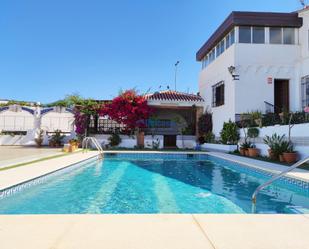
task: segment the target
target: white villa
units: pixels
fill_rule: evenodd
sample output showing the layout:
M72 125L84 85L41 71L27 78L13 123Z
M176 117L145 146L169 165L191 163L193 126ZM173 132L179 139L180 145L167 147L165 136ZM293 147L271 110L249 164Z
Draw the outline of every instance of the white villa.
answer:
M309 104L309 7L297 12L289 13L249 12L232 12L200 49L196 55L197 61L203 62L199 78L199 89L201 97L205 100L205 108L209 108L213 114L213 132L218 136L224 122L229 120L236 121L238 114L259 110L264 113L269 111L282 112L282 110L299 111Z

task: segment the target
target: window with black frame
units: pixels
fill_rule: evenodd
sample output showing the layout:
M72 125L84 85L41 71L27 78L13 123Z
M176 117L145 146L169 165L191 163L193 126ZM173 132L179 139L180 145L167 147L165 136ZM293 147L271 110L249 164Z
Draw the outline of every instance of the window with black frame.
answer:
M302 95L302 106L303 108L309 106L309 75L308 75L304 77L303 77L301 81Z
M216 107L224 105L224 81L222 81L212 86L212 107Z

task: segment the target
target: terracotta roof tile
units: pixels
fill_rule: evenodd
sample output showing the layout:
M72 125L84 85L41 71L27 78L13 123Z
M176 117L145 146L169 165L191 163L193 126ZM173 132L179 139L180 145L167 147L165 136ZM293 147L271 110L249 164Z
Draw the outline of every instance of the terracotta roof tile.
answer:
M202 102L204 101L202 97L198 95L191 94L185 93L169 90L165 91L157 92L150 94L148 94L144 97L148 100L156 100L160 101L160 100L176 101L180 101L197 102Z

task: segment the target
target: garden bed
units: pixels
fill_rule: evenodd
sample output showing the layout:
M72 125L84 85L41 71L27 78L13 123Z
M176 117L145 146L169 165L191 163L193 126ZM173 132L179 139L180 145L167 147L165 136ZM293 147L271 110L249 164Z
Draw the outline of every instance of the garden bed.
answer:
M281 162L277 160L270 159L269 157L264 156L250 157L241 155L239 152L232 151L234 152L230 152L229 154L235 155L246 158L255 159L261 161L263 161L273 163L279 164L285 166L290 166L294 164L290 164L285 162ZM305 163L305 164L297 168L307 170L309 171L309 163Z

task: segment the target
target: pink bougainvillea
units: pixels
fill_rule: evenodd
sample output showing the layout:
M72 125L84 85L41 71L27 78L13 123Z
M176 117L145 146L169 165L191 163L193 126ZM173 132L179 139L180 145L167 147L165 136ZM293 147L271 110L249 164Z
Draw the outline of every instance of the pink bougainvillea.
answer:
M126 129L131 130L138 128L144 128L146 125L146 121L150 116L153 110L148 106L147 101L143 96L137 94L135 90L128 90L113 99L111 103L105 105L98 113L102 116L107 115L111 119L121 124L125 125Z
M79 135L84 135L88 124L88 115L79 111L76 107L74 111L75 123L75 128L76 126L75 132Z
M304 112L309 113L309 106L308 106L304 108Z

